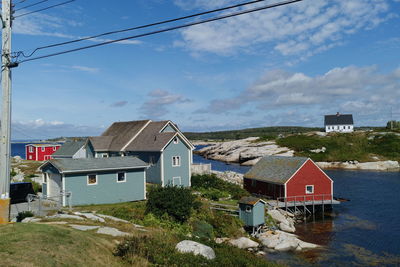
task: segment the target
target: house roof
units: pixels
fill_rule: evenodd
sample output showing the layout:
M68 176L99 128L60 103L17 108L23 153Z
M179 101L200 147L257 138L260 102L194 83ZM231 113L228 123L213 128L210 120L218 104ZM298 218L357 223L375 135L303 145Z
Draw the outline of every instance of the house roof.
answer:
M253 197L242 197L239 201L238 203L241 204L253 205L253 206L257 204L260 201L264 203L264 204L267 203L263 200L259 198Z
M353 118L352 114L339 114L339 113L335 115L325 115L325 125L352 125L353 123Z
M93 137L89 137L89 139L95 151L109 151L110 146L114 138L114 136L97 136Z
M72 157L76 152L84 146L87 141L88 140L83 140L79 141L70 141L63 144L57 151L52 154L53 157L56 156Z
M265 156L256 163L244 176L246 178L278 184L285 184L293 175L309 158L303 157L294 157L272 156Z
M150 121L148 120L142 120L140 121L117 122L116 122L111 125L101 136L105 136L109 137L112 136L113 138L110 143L108 149L110 151L121 151L123 147L143 129Z
M73 159L69 158L65 159L53 159L48 161L41 166L40 169L43 169L46 165L50 164L54 166L61 173L68 173L89 172L93 171L114 170L123 170L141 168L147 168L149 165L136 157L111 157L109 158L87 158Z
M26 146L42 147L50 147L59 146L62 144L27 144Z

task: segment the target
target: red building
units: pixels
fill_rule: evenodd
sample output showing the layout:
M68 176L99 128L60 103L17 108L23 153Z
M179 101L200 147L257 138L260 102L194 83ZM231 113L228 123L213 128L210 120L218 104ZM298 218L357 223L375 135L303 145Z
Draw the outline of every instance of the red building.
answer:
M262 195L275 199L294 201L331 200L333 197L333 180L310 159L303 157L292 157L270 156L265 156L244 175L244 188L251 193Z
M25 150L26 160L43 161L48 160L53 158L50 156L62 146L59 144L29 144L25 146Z

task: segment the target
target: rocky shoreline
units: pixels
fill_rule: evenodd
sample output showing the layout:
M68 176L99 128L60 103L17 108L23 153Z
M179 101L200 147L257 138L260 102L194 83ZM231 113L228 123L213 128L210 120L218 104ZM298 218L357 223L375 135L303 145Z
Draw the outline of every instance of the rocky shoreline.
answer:
M228 163L238 163L244 166L254 166L262 157L270 155L277 156L286 156L293 157L296 152L286 147L281 147L273 141L259 142L257 137L251 137L239 140L223 142L208 144L208 146L194 152L208 159L222 161ZM321 169L333 169L356 170L381 171L400 171L400 165L398 161L387 160L387 161L360 162L356 161L338 162L315 162ZM313 151L315 153L322 153L326 150L323 146L323 148Z

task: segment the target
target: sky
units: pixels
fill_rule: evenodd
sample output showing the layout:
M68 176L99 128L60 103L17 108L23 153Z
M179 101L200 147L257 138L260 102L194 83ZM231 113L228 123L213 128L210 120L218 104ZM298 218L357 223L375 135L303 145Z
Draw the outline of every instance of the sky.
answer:
M272 126L323 126L324 114L353 113L355 126L383 126L392 118L400 121L400 0L305 0L297 3L165 33L130 40L59 56L22 63L13 70L12 139L32 139L65 136L81 136L100 135L112 122L148 119L173 121L184 131L198 132ZM120 0L116 1L96 0L77 0L68 4L41 12L19 17L23 13L61 2L54 0L29 8L23 7L40 1L28 0L16 5L15 19L13 23L12 51L28 54L38 47L182 16L244 2L239 0ZM131 32L100 37L93 40L37 51L33 56L39 56L174 26L211 17L207 16ZM280 0L270 0L255 5L239 8L241 10L278 2Z

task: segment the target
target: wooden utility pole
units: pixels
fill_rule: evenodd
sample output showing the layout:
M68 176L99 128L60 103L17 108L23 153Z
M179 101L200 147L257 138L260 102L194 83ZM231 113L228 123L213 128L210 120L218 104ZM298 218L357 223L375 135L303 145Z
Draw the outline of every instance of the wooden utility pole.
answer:
M10 207L10 156L11 147L10 143L11 139L11 71L11 36L12 12L11 0L2 0L2 14L1 18L2 22L2 67L1 65L2 102L0 148L0 224L8 223L9 219Z

